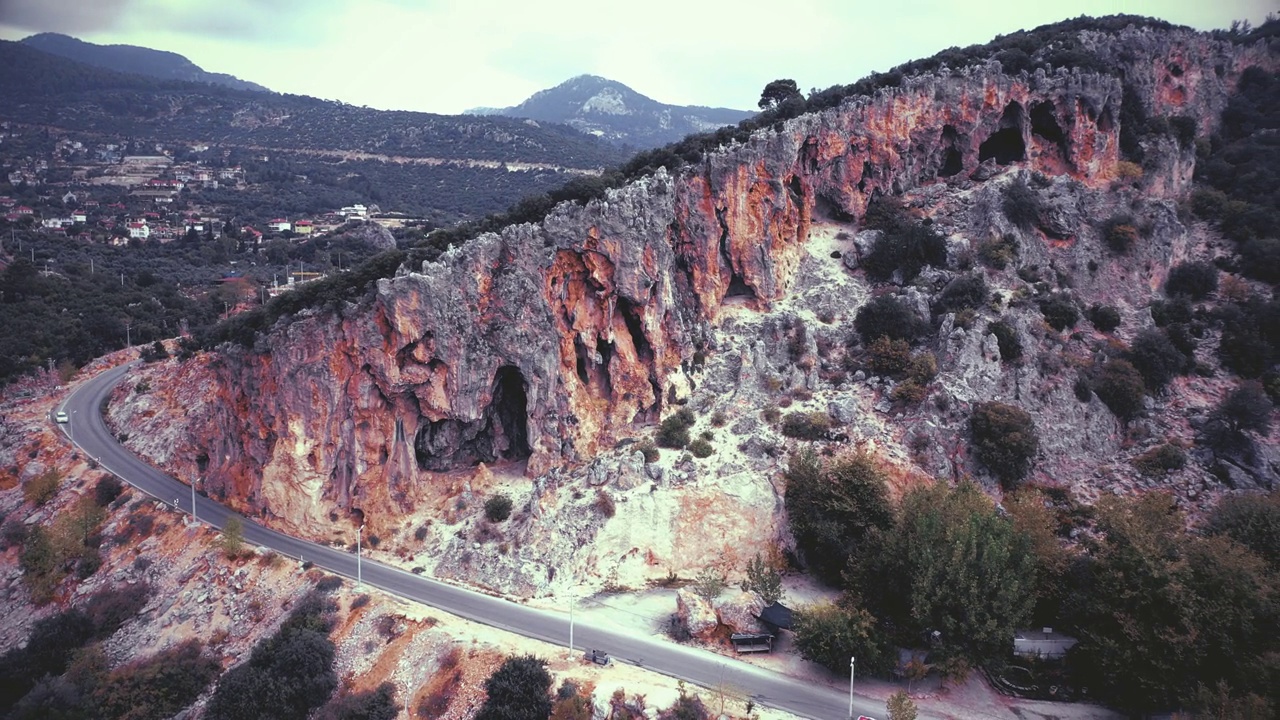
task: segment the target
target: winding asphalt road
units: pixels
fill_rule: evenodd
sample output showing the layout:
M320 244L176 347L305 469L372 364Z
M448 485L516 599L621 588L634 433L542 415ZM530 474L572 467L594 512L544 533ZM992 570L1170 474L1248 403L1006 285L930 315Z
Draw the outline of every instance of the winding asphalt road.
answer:
M849 717L848 694L761 669L735 659L655 639L576 622L573 647L598 648L620 660L708 688L726 687L748 694L758 703L816 720L838 720ZM365 558L359 568L363 583L483 624L555 644L567 642L570 619L564 614L535 609L409 573ZM120 382L132 364L108 370L80 385L58 409L68 412L71 421L63 427L74 444L106 469L138 489L185 512L192 512L192 489L147 464L116 441L99 413L114 386ZM349 578L357 577L357 558L353 554L282 534L242 517L246 542L311 562L316 566ZM220 529L236 513L206 497L196 495L194 509L198 519ZM854 715L886 716L883 704L855 696Z

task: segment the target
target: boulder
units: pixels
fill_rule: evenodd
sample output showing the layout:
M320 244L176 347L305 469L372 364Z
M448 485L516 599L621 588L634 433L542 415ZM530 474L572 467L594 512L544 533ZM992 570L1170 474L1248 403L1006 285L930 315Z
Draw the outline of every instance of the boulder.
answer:
M708 601L687 588L681 588L676 592L677 607L676 616L688 629L691 634L696 637L705 638L715 631L719 623L716 611Z
M754 633L762 631L756 618L763 609L764 605L754 592L744 591L723 594L714 604L715 614L721 624L727 626L734 633Z

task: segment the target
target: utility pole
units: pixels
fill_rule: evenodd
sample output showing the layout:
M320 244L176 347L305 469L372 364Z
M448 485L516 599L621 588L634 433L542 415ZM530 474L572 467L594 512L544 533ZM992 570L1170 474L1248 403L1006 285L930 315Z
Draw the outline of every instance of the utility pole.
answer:
M362 522L358 529L357 540L357 588L360 588L362 584L361 549L361 537L364 526Z
M571 591L569 602L569 615L570 619L569 634L569 644L568 648L569 652L569 658L572 659L574 652L574 607L576 598L575 594Z
M198 519L196 511L196 479L193 477L191 484L191 513L193 521L198 522Z
M850 664L851 670L849 692L849 719L853 720L854 716L854 697L853 690L856 666L856 658L851 656Z

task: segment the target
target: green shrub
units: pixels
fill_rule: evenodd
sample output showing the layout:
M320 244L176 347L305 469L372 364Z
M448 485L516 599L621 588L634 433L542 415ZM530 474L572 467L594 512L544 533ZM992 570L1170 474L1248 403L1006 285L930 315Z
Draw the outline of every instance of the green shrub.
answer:
M907 369L907 375L910 380L925 386L936 377L938 370L936 358L931 352L921 352L912 358Z
M1145 394L1145 384L1141 373L1128 361L1121 359L1110 359L1102 368L1093 385L1093 390L1099 398L1117 417L1126 422L1137 416L1143 410Z
M1208 518L1206 530L1211 535L1225 535L1251 550L1269 564L1273 573L1280 572L1280 490L1274 490L1266 494L1232 494L1223 496Z
M813 412L796 412L788 413L783 419L781 432L788 437L811 441L823 439L831 428L833 423L828 413L817 411Z
M1250 445L1246 432L1256 432L1265 435L1270 428L1273 405L1260 384L1255 381L1245 381L1227 394L1211 414L1204 428L1204 433L1207 444L1216 451L1223 452L1245 450Z
M247 662L234 667L222 676L205 712L206 720L238 720L242 718L268 717L280 720L303 720L328 699L338 684L333 668L335 647L328 635L333 623L332 613L336 606L331 599L314 592L300 600L277 632L256 644Z
M924 400L928 393L927 387L923 384L913 379L909 379L895 385L890 395L891 399L904 405L911 406L916 405Z
M1194 367L1194 360L1186 356L1174 345L1163 331L1157 328L1150 328L1143 331L1135 338L1126 356L1143 377L1145 387L1153 391L1163 388L1173 377Z
M705 439L698 438L691 441L688 445L688 451L694 456L698 458L706 458L713 454L714 450L712 444Z
M521 657L509 657L485 682L486 700L475 716L475 720L545 720L550 716L552 705L550 690L553 680L546 668L546 662L529 655Z
M219 675L221 667L217 660L205 654L199 640L187 640L179 644L143 659L130 662L110 672L93 693L95 705L103 717L157 720L171 717L192 704Z
M1218 269L1210 263L1204 262L1186 262L1173 267L1170 271L1166 280L1165 289L1166 294L1170 296L1184 295L1193 300L1200 300L1216 290L1218 285Z
M883 295L875 297L861 308L855 317L854 325L864 345L868 346L880 337L910 342L925 331L927 325L909 307L891 295Z
M1189 323L1193 317L1193 310L1187 297L1179 295L1167 301L1159 300L1153 301L1149 308L1156 326L1162 327L1177 323Z
M888 496L888 476L875 456L862 452L841 456L824 462L809 448L790 455L785 475L787 482L784 499L790 530L807 565L818 578L833 585L839 584L852 556L865 546L871 537L892 527L893 515Z
M893 665L891 658L891 646L879 631L875 618L864 609L857 607L845 608L829 602L799 607L795 613L795 643L801 656L836 673L847 672L850 658L857 658L858 669L869 674L889 670Z
M988 324L988 332L996 336L1002 362L1015 362L1022 358L1023 348L1020 337L1015 328L1005 320L999 320Z
M511 515L513 504L511 498L503 494L500 494L489 497L486 501L484 507L485 516L488 521L494 523L502 522L508 519Z
M1090 307L1088 314L1088 318L1097 330L1106 333L1110 333L1118 327L1121 321L1121 317L1119 312L1115 307L1095 304Z
M102 475L94 486L94 502L100 507L105 507L119 497L123 491L124 487L120 480L111 475Z
M881 281L889 279L895 272L901 271L904 282L912 281L926 265L941 267L946 264L946 246L944 238L927 222L919 222L911 219L896 200L879 196L869 205L865 219L866 226L882 231L881 235L863 260L862 265L871 279Z
M690 442L690 435L689 430L696 421L693 411L686 407L669 416L662 421L657 436L657 444L662 447L674 449L684 448Z
M879 375L897 377L906 372L911 362L911 345L904 340L891 340L887 337L882 336L872 342L868 349L868 363L871 371Z
M26 501L37 507L44 505L56 496L63 478L63 474L55 469L51 469L29 480L23 487L23 496Z
M395 700L396 688L392 682L384 682L373 690L347 694L335 699L317 712L314 720L397 720L401 707Z
M1240 247L1242 261L1241 266L1241 271L1245 276L1266 282L1273 283L1280 282L1280 239L1268 237L1264 238L1254 238L1247 241Z
M1079 318L1079 313L1073 301L1068 296L1061 294L1055 294L1040 302L1040 309L1047 323L1056 330L1062 331L1075 326Z
M1139 234L1135 226L1132 216L1125 214L1112 216L1103 224L1102 236L1107 247L1117 254L1126 254L1139 239Z
M1028 230L1032 228L1038 223L1043 210L1041 201L1037 193L1028 186L1024 179L1020 178L1005 185L1003 190L1002 209L1006 217L1016 226L1024 230Z
M1186 455L1182 448L1169 443L1165 443L1143 453L1132 460L1132 464L1144 475L1151 477L1161 476L1169 472L1179 470L1186 466Z
M978 259L985 265L997 270L1002 270L1008 267L1018 255L1019 245L1016 236L1008 233L999 238L991 238L978 245Z
M984 402L977 405L970 416L969 425L974 447L979 459L1000 479L1002 485L1009 491L1017 486L1026 475L1039 448L1038 439L1034 421L1026 411L1018 407L998 402Z
M945 286L933 304L933 310L937 313L957 312L967 309L974 309L984 306L989 296L989 291L984 277L981 273L971 273L956 277Z

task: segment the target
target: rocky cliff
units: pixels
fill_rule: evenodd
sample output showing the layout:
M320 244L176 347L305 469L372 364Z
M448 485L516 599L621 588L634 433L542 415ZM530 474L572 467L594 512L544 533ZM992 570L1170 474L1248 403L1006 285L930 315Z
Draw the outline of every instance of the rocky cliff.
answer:
M675 176L660 171L584 206L562 204L541 223L508 227L378 283L374 297L336 312L315 312L277 326L251 350L228 350L185 367L193 410L166 429L171 466L203 479L208 491L291 525L317 527L343 509L377 513L386 524L411 507L417 486L451 482L450 473L484 464L523 463L528 477L589 460L688 399L699 381L696 368L718 345L728 307L766 312L796 289L814 223L826 219L856 226L874 195L913 195L922 207L963 212L991 205L983 183L1010 170L1034 171L1066 183L1069 224L1060 232L1039 235L1046 261L1056 249L1069 253L1091 207L1118 176L1122 84L1113 77L1075 72L1009 76L993 65L908 79L901 86L756 133L745 143L725 147ZM1196 33L1136 31L1091 37L1096 49L1122 66L1147 115L1191 114L1208 130L1243 67L1271 61L1263 48L1237 48ZM1194 165L1190 147L1153 146L1143 193L1158 200L1186 191ZM961 245L979 241L976 221L953 227ZM985 337L952 361L981 354ZM941 448L934 470L952 469Z

